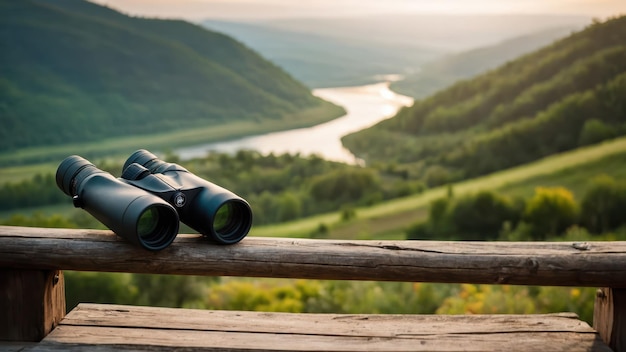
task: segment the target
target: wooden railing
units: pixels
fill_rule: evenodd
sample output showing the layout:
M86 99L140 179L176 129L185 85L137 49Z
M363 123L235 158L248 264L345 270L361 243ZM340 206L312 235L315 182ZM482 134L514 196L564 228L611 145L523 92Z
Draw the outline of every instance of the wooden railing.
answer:
M38 341L54 328L65 314L63 270L190 275L386 281L598 287L593 325L605 342L616 351L626 351L626 242L453 242L431 241L351 241L248 237L238 244L230 246L215 245L196 235L179 235L173 244L163 251L152 252L136 247L107 231L33 228L0 226L0 311L7 312L0 319L0 340Z

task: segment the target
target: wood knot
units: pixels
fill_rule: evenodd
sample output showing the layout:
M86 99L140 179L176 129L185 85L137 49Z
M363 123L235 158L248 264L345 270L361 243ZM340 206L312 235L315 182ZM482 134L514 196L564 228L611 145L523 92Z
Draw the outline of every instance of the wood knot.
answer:
M592 247L591 246L588 242L574 242L572 245L573 248L583 251L588 250Z
M506 284L508 281L508 277L507 277L503 275L499 275L496 280L496 283L499 284Z
M536 274L538 270L539 266L539 262L534 258L527 258L526 263L526 265L531 273Z

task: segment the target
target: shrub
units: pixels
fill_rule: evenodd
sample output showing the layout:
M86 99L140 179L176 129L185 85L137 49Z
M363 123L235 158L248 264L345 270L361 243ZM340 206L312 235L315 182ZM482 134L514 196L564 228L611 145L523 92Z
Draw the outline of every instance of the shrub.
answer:
M553 236L561 234L569 227L576 224L578 216L578 206L571 192L563 187L549 188L544 188L540 187L535 190L534 196L528 202L524 214L524 218L532 227L532 239L537 240L543 240L549 235Z
M450 217L454 227L458 233L465 239L494 240L498 238L499 233L505 222L515 224L519 221L520 215L513 202L508 198L489 191L484 191L476 194L463 197L458 199L450 211Z
M626 186L622 184L618 184L614 179L608 176L600 176L593 179L590 187L583 197L581 204L581 221L587 229L594 233L601 233L616 229L620 226L626 224L626 220L623 215L624 209L626 209Z

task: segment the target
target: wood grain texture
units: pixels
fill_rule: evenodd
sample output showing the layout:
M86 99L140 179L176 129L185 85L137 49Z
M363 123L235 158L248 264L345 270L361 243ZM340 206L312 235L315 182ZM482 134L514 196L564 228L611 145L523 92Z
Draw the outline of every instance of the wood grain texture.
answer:
M0 226L0 267L167 274L324 279L494 284L611 287L626 287L626 242L453 242L431 241L351 241L248 237L238 244L227 246L213 244L198 235L179 235L171 246L159 252L151 252L134 246L109 231L33 228Z
M260 350L279 351L292 350L309 351L314 350L337 351L453 351L610 351L594 330L571 314L529 315L469 315L465 316L399 315L367 315L305 314L226 311L216 311L108 305L81 304L66 316L62 323L32 351L88 350L100 351L119 350L139 350L154 351L176 349L187 351L206 350Z
M596 329L604 342L608 344L614 351L619 352L626 351L626 289L601 288L597 292L595 304L593 321L594 329Z
M63 272L56 270L34 270L12 269L0 269L0 340L7 341L39 341L47 335L64 317L66 312L64 283Z

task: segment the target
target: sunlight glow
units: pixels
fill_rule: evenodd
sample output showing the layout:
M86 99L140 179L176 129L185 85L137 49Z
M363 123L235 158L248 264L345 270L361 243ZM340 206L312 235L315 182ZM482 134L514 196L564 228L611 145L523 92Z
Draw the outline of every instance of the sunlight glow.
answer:
M234 19L267 19L305 17L347 17L382 14L445 14L450 15L473 14L548 14L579 15L603 18L620 14L626 14L626 1L622 0L458 0L388 0L384 1L374 0L306 0L300 1L284 0L126 0L91 0L97 3L102 4L132 15L159 17L182 18L193 20L211 18Z
M379 92L380 96L385 99L390 100L394 98L395 94L390 90L386 87L384 89L380 89Z

